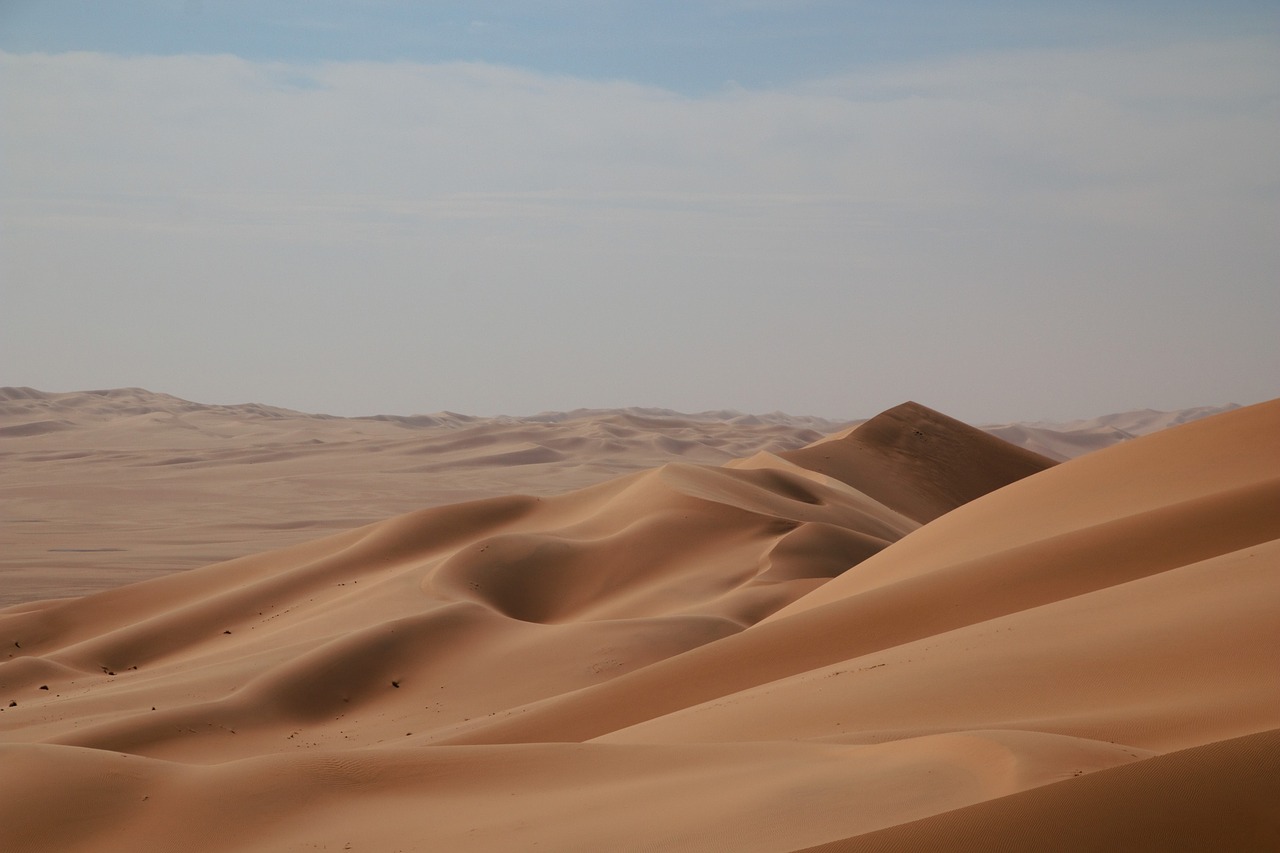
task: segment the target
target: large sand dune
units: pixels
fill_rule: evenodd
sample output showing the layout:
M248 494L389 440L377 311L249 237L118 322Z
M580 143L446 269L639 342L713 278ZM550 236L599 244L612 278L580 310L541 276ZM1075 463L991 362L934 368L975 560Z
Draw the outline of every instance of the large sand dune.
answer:
M1280 618L1280 400L1198 420L1059 463L911 403L821 441L798 424L751 422L671 434L683 459L564 492L492 497L424 509L298 544L75 598L21 602L0 614L0 850L35 850L1141 850L1280 849ZM623 435L587 436L599 414L546 422L582 441L549 458L544 440L526 454L497 439L484 448L510 460L565 466L562 487L611 441L657 442L637 412L607 423ZM142 417L110 453L144 453L151 421L187 421L212 452L248 453L243 438L212 435L208 411ZM262 409L262 464L290 479L277 423L304 417ZM422 437L389 420L367 422L369 431L389 430L382 453L408 460ZM453 424L459 444L422 455L424 467L476 458L477 433ZM164 481L176 490L190 471L201 497L214 493L195 453ZM243 499L250 509L273 501L267 475ZM14 432L23 443L59 433L51 426ZM337 509L303 533L341 527ZM99 540L129 546L107 519ZM511 421L515 442L528 440L531 422Z

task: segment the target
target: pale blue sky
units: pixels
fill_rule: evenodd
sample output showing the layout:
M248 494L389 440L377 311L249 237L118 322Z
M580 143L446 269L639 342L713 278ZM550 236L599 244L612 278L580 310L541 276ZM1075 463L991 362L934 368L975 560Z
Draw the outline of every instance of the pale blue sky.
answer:
M620 405L740 409L858 418L910 397L971 421L1077 417L1124 409L1258 401L1277 395L1280 354L1280 13L1275 3L705 2L92 2L0 0L0 383L60 390L135 384L207 402L255 401L340 414L449 410L488 414Z
M1278 32L1280 17L1272 0L1228 0L1212 4L1144 0L1043 3L1009 0L916 0L906 3L860 0L482 0L475 2L434 2L419 0L200 0L5 0L0 11L0 45L13 52L91 50L129 55L150 54L227 53L254 60L317 61L481 61L594 79L627 79L696 95L733 83L752 87L789 84L888 62L898 63L991 51L1135 45Z

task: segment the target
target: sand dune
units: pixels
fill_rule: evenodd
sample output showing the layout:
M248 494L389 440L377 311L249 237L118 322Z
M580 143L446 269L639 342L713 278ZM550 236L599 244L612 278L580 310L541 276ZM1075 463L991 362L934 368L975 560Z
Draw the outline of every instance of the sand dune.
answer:
M912 402L890 409L838 439L820 442L779 456L804 468L827 474L864 491L918 521L927 522L987 492L1051 467L1051 459L991 437L986 433Z
M807 446L786 446L804 430L763 419L724 427L651 413L511 423L505 433L441 415L433 453L394 420L370 420L357 443L382 442L384 457L449 475L529 464L577 477L572 460L608 457L613 441L656 448L664 463L567 491L487 498L431 507L296 544L77 598L21 602L0 615L0 849L94 850L603 850L1275 849L1280 843L1274 769L1280 750L1280 400L1209 416L1058 464L912 402ZM177 404L169 411L138 411L107 453L119 463L155 455L147 429L195 429L180 458L254 459L287 479L308 417L263 407L241 425L260 432L258 445L210 427L226 416ZM31 423L59 420L43 409L67 401L13 393ZM148 467L191 471L201 496L216 492L199 471L226 471L226 461ZM119 399L104 410L103 441L119 428ZM534 430L569 426L563 447ZM76 460L65 459L61 485L71 490ZM270 475L249 502L271 503ZM104 524L101 542L129 542ZM58 432L14 433L24 443Z
M1265 851L1280 847L1280 828L1274 804L1280 800L1280 776L1273 771L1280 746L1280 731L1273 730L1163 755L1067 780L1049 787L1030 790L858 836L807 848L810 853L916 850L1029 850L1073 852L1084 850L1165 851L1202 850Z

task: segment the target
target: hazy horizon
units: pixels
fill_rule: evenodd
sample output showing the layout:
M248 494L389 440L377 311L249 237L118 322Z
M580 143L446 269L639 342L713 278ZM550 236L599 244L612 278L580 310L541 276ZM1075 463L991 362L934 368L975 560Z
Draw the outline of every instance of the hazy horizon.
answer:
M456 416L479 421L510 419L516 421L583 414L622 412L714 420L732 417L780 418L792 423L825 422L833 427L869 419L883 410L861 412L842 417L833 417L805 412L795 412L778 409L751 411L731 408L680 410L659 406L578 407L573 409L545 409L533 411L481 414L442 409L430 411L377 411L343 414L319 410L292 409L263 400L200 400L165 391L132 386L107 388L63 389L45 389L28 386L0 386L0 390L31 390L43 394L107 394L117 392L139 392L170 397L200 406L229 408L262 406L289 411L305 416L346 419L363 419ZM987 427L1011 425L1055 427L1093 421L1112 416L1137 415L1147 411L1156 414L1175 414L1196 411L1227 410L1256 404L1227 401L1166 410L1139 408L1104 412L1082 413L1076 416L1054 419L1024 418L1000 420L973 420L969 425ZM902 399L899 403L915 402L928 406L925 402Z
M107 8L79 0L0 7L0 269L5 297L0 330L0 383L56 392L134 386L206 403L254 403L347 416L451 411L482 416L630 406L861 418L910 398L968 422L1074 419L1121 411L1255 403L1277 396L1280 244L1280 15L1267 3L1234 2L1175 12L1158 3L1076 3L1038 9L1005 2L927 3L907 9L831 2L559 3L126 3Z

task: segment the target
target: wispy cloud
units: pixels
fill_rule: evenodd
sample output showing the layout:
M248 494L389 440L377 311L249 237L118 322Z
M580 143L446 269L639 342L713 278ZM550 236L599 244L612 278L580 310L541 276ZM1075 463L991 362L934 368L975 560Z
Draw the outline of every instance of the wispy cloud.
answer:
M359 63L304 65L250 62L226 56L122 58L90 54L2 57L8 86L6 146L16 160L6 176L10 192L349 193L411 199L463 192L566 192L844 196L862 202L935 208L949 200L988 204L994 194L1036 197L1047 189L1080 190L1096 184L1142 186L1160 198L1215 188L1244 192L1276 181L1278 66L1272 44L1262 41L1162 49L1139 57L1128 51L1026 54L904 68L770 91L737 91L695 99L627 83L583 81L479 64L420 65Z

